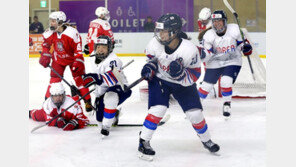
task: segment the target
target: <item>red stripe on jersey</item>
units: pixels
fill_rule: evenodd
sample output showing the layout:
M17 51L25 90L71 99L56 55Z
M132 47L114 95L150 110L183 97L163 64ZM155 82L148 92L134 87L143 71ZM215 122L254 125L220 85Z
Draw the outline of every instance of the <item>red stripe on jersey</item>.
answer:
M199 123L195 124L193 124L193 126L194 128L199 129L201 129L205 126L206 122L205 124L205 119L202 119L204 120Z
M162 118L161 117L157 117L151 114L149 114L146 116L146 120L150 121L150 122L158 124Z
M106 79L104 75L101 75L105 81L105 84L106 82L108 86L110 86L107 79Z

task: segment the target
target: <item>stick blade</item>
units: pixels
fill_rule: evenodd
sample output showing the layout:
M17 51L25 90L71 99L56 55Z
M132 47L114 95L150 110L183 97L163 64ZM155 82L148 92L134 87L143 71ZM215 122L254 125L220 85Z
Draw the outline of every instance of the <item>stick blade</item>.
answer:
M45 124L43 125L41 125L36 127L31 130L31 134L32 133L37 130L47 125Z

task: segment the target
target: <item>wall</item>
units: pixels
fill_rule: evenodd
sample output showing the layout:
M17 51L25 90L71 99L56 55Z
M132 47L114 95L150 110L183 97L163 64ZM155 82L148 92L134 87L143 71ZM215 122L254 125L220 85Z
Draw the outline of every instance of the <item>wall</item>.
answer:
M242 27L246 27L247 28L249 32L266 32L266 0L228 0L230 4L239 15ZM194 0L194 31L197 31L197 25L196 21L198 18L198 14L200 10L204 7L208 7L212 9L212 11L214 10L221 9L225 10L229 19L229 22L235 22L234 18L232 14L225 6L222 1L223 0ZM33 17L33 9L41 9L40 6L40 0L29 0L29 15L32 19ZM60 0L51 0L52 5L51 3L52 8L57 8L55 9L59 10L59 4ZM103 0L87 0L90 1L105 1ZM71 0L74 1L78 1L76 0ZM64 0L62 1L66 1L68 0Z
M123 56L128 55L141 56L144 52L144 50L146 46L153 36L155 34L151 33L114 33L114 38L120 43L117 43L114 52L117 53L121 54ZM257 51L259 55L266 55L266 49L265 51L266 45L266 33L258 32L250 32L249 34L251 39L254 44L255 48ZM198 43L197 39L198 33L194 32L192 33L186 33L192 38L191 40L194 44ZM82 38L82 42L84 46L86 43L86 38L87 34L85 33L81 34Z

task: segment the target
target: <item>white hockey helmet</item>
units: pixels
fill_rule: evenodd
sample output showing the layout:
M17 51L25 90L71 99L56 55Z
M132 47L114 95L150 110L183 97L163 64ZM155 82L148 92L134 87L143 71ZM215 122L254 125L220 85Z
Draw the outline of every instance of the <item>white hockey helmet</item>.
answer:
M64 12L62 11L54 11L56 12L52 12L49 16L49 19L53 19L57 21L59 24L61 21L63 22L61 23L66 22L66 16Z
M60 82L56 82L58 83L52 83L50 89L50 94L53 95L60 95L65 94L65 89L62 83Z
M208 20L211 16L211 10L208 8L206 7L202 9L199 14L199 18L202 20Z
M103 19L109 21L110 17L109 10L108 12L107 8L103 7L98 7L95 12L96 15L100 18L102 15L103 17Z
M52 83L51 85L50 92L51 97L50 95L51 101L58 107L56 108L60 108L60 106L64 103L65 99L65 89L62 83L60 82L56 83Z

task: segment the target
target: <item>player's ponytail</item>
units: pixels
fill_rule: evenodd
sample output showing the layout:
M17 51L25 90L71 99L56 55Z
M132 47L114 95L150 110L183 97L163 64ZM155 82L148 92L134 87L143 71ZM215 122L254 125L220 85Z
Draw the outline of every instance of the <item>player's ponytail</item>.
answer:
M189 40L191 40L191 39L185 32L181 31L177 34L177 37L181 39L181 38Z

